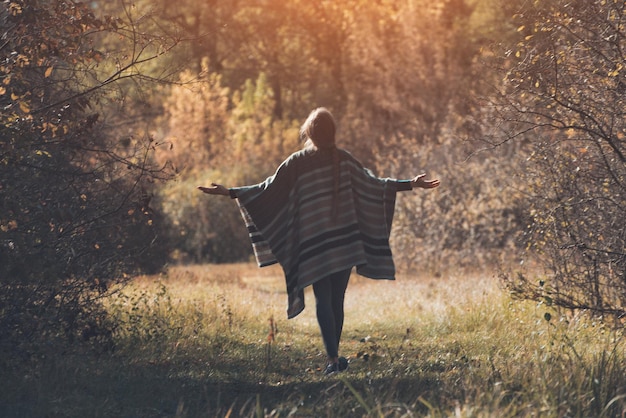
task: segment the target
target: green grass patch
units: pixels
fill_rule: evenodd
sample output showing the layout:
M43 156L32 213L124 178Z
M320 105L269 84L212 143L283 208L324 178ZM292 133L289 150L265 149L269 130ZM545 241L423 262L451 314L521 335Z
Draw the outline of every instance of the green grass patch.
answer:
M113 345L98 350L75 347L61 351L53 347L19 362L4 361L0 389L0 415L20 417L261 417L320 417L399 417L403 416L456 417L622 417L626 408L625 343L622 324L609 324L586 317L561 314L547 306L512 300L498 289L495 279L478 275L441 278L401 277L395 282L378 282L353 276L347 293L345 330L341 351L351 361L349 371L327 379L321 373L325 358L314 313L314 297L307 292L307 310L294 320L286 320L282 275L277 268L258 269L245 265L179 267L160 277L139 278L106 302L111 316L119 324L113 334Z

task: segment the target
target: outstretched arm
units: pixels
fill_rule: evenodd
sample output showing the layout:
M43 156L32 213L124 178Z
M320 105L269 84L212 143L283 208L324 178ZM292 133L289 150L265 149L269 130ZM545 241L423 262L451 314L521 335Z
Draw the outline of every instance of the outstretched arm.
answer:
M198 186L197 188L203 192L208 194L215 195L220 195L229 196L230 194L229 189L222 185L221 184L211 183L211 186L207 187L203 186Z
M411 187L414 188L419 188L430 189L438 187L440 185L440 181L438 179L428 180L425 179L426 174L421 174L411 179Z

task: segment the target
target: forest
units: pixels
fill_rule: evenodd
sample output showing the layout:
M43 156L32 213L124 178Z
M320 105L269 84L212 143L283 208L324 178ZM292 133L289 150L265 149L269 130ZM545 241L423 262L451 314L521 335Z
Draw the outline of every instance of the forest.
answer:
M379 176L407 179L422 172L442 180L437 191L399 196L391 242L399 271L444 277L451 271L494 271L502 288L518 299L534 301L624 324L626 304L626 3L619 0L344 0L227 0L126 0L6 0L0 7L0 350L8 359L27 358L43 343L63 345L109 338L114 329L102 300L138 275L156 274L172 266L250 262L252 252L244 223L233 200L208 198L195 188L214 181L232 186L259 183L272 174L280 162L302 146L298 130L311 109L328 107L338 120L338 142Z

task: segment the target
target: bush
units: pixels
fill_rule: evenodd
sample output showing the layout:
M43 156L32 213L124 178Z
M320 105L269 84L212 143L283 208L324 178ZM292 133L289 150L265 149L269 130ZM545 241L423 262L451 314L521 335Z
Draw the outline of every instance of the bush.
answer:
M623 69L626 65L623 53L625 31L622 22L626 6L621 2L579 0L526 4L515 17L518 28L518 38L515 44L504 45L501 67L506 80L501 94L494 100L502 128L497 142L512 140L528 142L530 148L528 169L522 178L523 183L528 185L528 197L532 219L527 236L528 248L541 257L549 276L541 281L523 276L507 276L507 283L513 291L524 297L541 298L548 292L551 302L567 308L589 310L596 314L626 314L626 153L625 85L623 79Z
M5 2L0 8L0 20L7 32L0 54L3 64L0 68L0 105L4 110L0 116L0 314L0 348L26 355L52 342L94 337L108 332L101 328L103 316L99 301L113 283L122 282L137 270L155 271L165 259L162 252L153 245L162 237L155 229L160 217L150 207L151 191L154 181L169 176L165 171L150 164L155 143L147 136L113 139L109 134L116 131L105 121L105 114L116 115L114 109L108 108L104 86L115 80L126 78L122 69L113 69L113 75L95 87L85 80L99 80L100 73L108 71L103 53L95 49L94 35L114 32L120 23L110 19L98 20L85 5L63 0L50 2Z

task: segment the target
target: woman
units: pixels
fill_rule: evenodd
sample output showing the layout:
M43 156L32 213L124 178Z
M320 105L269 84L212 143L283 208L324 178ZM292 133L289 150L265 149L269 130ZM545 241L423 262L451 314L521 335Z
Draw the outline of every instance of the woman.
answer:
M198 188L205 193L235 197L247 226L257 261L261 267L279 262L285 274L288 297L288 318L293 318L304 309L304 288L312 284L316 302L316 313L328 359L326 375L347 369L347 360L338 355L344 317L344 297L352 267L356 267L357 273L373 279L394 279L395 269L389 244L389 236L397 192L418 188L431 189L439 186L439 180L426 180L423 173L410 180L401 180L377 178L349 153L336 147L335 140L336 125L332 115L326 108L318 108L311 113L301 128L301 135L306 141L304 148L293 154L280 165L275 174L258 185L228 188L219 184Z

